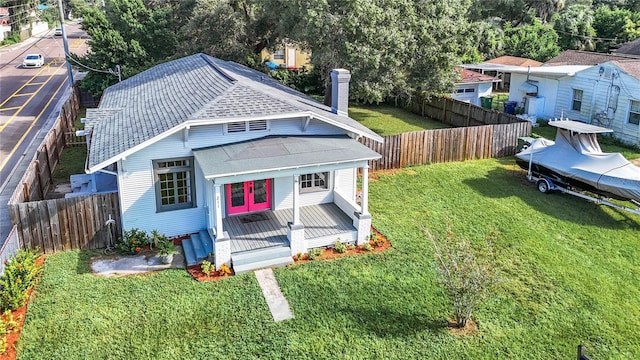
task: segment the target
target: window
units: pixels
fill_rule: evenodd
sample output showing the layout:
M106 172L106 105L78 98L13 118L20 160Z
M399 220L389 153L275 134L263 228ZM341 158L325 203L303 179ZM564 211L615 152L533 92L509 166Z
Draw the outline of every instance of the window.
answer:
M321 173L316 173L306 174L300 175L300 193L313 192L320 191L328 189L328 178L329 172L323 172Z
M572 105L571 109L575 111L581 111L581 106L582 102L583 92L582 90L573 89L573 96Z
M640 125L640 101L636 100L632 100L631 99L630 104L629 123L631 124Z
M267 120L255 120L253 121L233 122L226 124L227 133L234 133L250 131L264 131L268 130L268 124Z
M156 200L156 204L158 212L182 209L195 207L195 181L193 163L193 158L182 158L178 159L154 160L153 165L155 182Z
M273 56L274 60L284 60L285 58L285 51L286 50L283 49L275 51Z

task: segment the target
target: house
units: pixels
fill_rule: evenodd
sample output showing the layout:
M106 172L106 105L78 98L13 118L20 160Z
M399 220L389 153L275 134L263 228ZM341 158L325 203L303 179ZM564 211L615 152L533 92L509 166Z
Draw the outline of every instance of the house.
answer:
M281 68L292 70L297 70L303 67L310 68L310 52L304 51L294 44L285 44L274 51L270 51L265 48L262 50L260 55L263 62L270 61L276 64Z
M522 108L523 115L522 117L535 123L538 118L548 119L554 117L556 106L556 98L559 96L558 91L558 86L560 79L572 76L579 71L590 68L590 66L565 65L563 66L518 67L511 67L507 69L511 75L510 78L511 84L509 92L509 101L514 101L518 103L518 107Z
M613 53L617 55L624 55L629 56L636 57L640 58L640 38L639 38L632 41L625 43L621 45L616 49L612 50Z
M492 86L494 82L501 82L498 78L489 75L485 75L468 69L456 68L460 75L461 80L455 83L455 87L454 91L451 95L452 98L461 101L470 103L477 106L481 106L480 99L482 97L489 97L492 92Z
M191 234L183 245L188 264L199 263L213 250L217 269L224 263L232 264L236 272L290 262L292 255L339 241L360 244L366 241L370 233L371 217L368 211L368 162L381 156L356 140L362 136L382 142L381 137L347 116L350 73L342 68L332 71L332 106L328 107L252 69L203 54L196 54L156 66L106 89L97 109L87 109L85 125L89 134L88 173L107 172L117 175L123 229L157 230L168 236ZM357 197L358 172L362 175L361 194Z
M636 146L640 145L640 59L626 59L609 61L596 66L577 72L572 76L560 79L555 104L554 118L562 115L571 119L606 127L612 129L615 137L625 142Z
M542 64L542 66L552 66L575 65L582 65L595 66L609 61L618 60L625 60L631 57L623 54L610 54L576 50L565 50L560 54Z
M466 64L461 66L470 70L474 70L482 74L491 75L501 80L500 82L494 82L494 90L509 89L511 82L509 68L517 67L536 67L541 65L542 63L531 59L512 56L502 56L477 64Z

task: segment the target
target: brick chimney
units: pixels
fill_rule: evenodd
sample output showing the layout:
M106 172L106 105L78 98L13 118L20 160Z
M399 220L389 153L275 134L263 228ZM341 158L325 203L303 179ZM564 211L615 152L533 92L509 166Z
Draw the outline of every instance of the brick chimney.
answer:
M348 116L349 85L351 76L349 71L345 69L334 69L331 73L332 93L331 100L332 112L341 115Z

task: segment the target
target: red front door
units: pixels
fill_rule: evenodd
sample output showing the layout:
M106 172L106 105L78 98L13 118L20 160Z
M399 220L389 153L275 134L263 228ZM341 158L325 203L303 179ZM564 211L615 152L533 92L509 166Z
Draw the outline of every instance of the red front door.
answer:
M238 183L227 184L227 212L229 215L270 209L271 199L270 179L264 179L260 180L257 180Z

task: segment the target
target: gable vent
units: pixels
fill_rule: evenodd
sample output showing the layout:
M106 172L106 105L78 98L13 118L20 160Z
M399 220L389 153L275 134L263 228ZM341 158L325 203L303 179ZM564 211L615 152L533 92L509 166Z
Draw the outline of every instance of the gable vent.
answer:
M612 68L610 67L604 67L604 71L603 71L602 75L604 79L611 79L612 75Z
M231 122L233 123L228 123L227 128L228 133L231 133L242 132L246 131L246 123L244 122Z
M267 130L267 120L256 120L254 121L250 121L249 124L249 131L262 131Z

